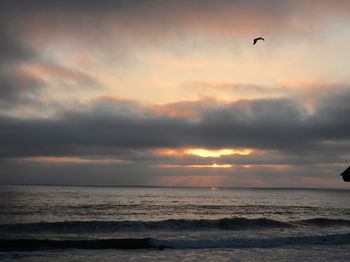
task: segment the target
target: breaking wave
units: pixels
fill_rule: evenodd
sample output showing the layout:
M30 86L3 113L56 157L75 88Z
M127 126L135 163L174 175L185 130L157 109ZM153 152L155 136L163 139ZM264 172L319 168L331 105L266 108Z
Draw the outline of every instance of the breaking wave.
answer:
M59 233L76 232L116 232L121 231L144 230L201 230L212 229L235 230L247 229L270 228L290 227L293 226L289 223L263 218L254 219L240 218L223 218L225 219L209 220L173 219L158 221L82 221L60 222L23 223L15 224L6 224L0 225L0 232L33 232L37 233L44 232L55 232Z
M4 224L0 225L0 232L13 233L72 233L109 232L107 233L125 231L150 230L164 230L168 231L185 230L209 230L213 229L226 230L239 230L258 229L281 228L288 228L302 226L329 227L336 226L343 226L350 227L350 220L318 218L285 222L264 218L251 219L243 218L223 218L225 219L209 220L173 219L160 221L79 221L57 222L26 223L12 224Z

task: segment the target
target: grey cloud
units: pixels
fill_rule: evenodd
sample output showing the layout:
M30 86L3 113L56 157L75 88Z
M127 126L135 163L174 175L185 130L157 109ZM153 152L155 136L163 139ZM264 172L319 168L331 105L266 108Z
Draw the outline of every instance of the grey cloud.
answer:
M350 106L343 105L342 113L332 110L332 105L336 105L350 95L350 89L345 89L337 95L329 95L312 115L305 110L302 105L290 100L282 99L239 101L202 114L200 118L195 120L182 117L172 117L155 115L146 108L133 110L133 102L115 101L115 109L110 102L105 108L102 101L92 107L81 110L63 112L55 118L47 119L21 119L1 116L0 123L0 140L1 146L0 153L1 157L9 157L51 155L78 155L93 154L94 150L100 154L112 154L120 150L146 150L154 148L169 147L197 146L213 148L232 147L244 147L277 150L284 152L304 154L315 151L325 151L331 148L336 148L337 143L345 142L350 140L350 124L344 117L346 112L350 113Z
M11 72L4 72L5 70L0 73L0 101L1 103L0 108L7 108L12 106L16 106L21 103L25 103L30 102L36 99L36 95L40 92L43 86L42 82L38 80L25 75L20 72L13 69Z
M29 100L38 93L42 86L42 83L38 80L24 74L16 68L17 64L23 61L30 61L36 57L35 52L23 42L21 38L14 32L9 29L6 18L10 15L3 9L0 12L0 39L1 37L0 46L0 109L8 108Z
M152 185L152 179L153 175L149 173L145 173L146 168L136 164L130 165L95 165L97 164L79 165L70 164L64 165L54 165L56 164L40 165L33 163L24 161L8 160L7 159L3 160L0 159L0 164L2 171L0 177L0 183L41 184L59 184L80 185L84 184L89 185L141 185Z
M36 77L21 69L21 65L31 64L39 67L43 71L41 76L49 77L59 82L62 89L75 87L78 88L92 88L96 89L103 88L103 84L92 75L82 71L68 68L52 62L44 61L40 58L39 54L30 47L25 45L21 38L13 33L9 34L6 30L0 30L0 109L10 112L14 108L22 106L37 106L41 107L40 97L42 92L46 87L45 79Z
M215 8L234 7L239 10L246 9L251 9L260 11L264 11L268 13L285 13L290 12L302 7L312 8L318 10L325 8L337 9L340 8L348 7L349 5L347 1L339 0L332 1L332 3L326 0L309 1L303 0L288 0L286 1L270 0L261 1L257 0L219 0L215 1L207 0L190 0L192 1L180 0L172 2L157 0L107 0L103 1L95 0L77 0L73 1L65 0L58 1L32 0L25 1L17 0L4 0L1 2L4 9L26 12L34 10L62 10L67 11L72 10L77 11L84 11L88 10L94 12L116 10L122 10L124 11L129 9L136 10L143 12L147 12L165 10L171 11L180 9L183 10L195 11L201 8L211 10L215 10Z
M41 74L47 77L51 78L60 83L63 88L67 86L70 87L94 88L102 88L103 85L97 78L90 74L77 69L69 68L62 65L49 62L39 62L33 65L37 67L41 70Z
M25 44L21 42L22 41L18 39L14 36L9 35L7 32L0 31L1 40L0 45L0 64L2 65L6 63L12 63L19 60L31 58L33 54L29 47L25 47Z
M284 95L292 93L292 89L285 87L275 87L263 86L255 84L246 84L227 82L218 83L202 82L194 82L189 84L186 88L190 87L205 91L210 90L226 90L230 91L235 94L237 93L240 94L257 94L261 95L265 94L269 95L273 94Z
M328 95L322 96L319 102L318 113L321 120L326 122L330 121L342 121L347 122L349 115L350 105L349 100L350 102L350 93L347 88L343 88L339 87L328 92Z
M325 183L318 183L316 179L324 179L333 184L328 186L346 187L337 174L342 171L342 167L329 164L325 165L309 165L297 166L287 169L282 172L267 166L257 166L252 169L250 168L236 167L233 169L216 170L212 169L199 169L177 168L161 169L135 164L127 166L111 165L39 165L28 162L18 161L5 161L0 159L0 164L3 171L0 177L0 183L41 184L90 185L139 185L143 186L148 185L174 185L174 182L165 183L161 180L170 176L181 177L185 179L189 177L198 177L199 181L206 176L213 178L217 176L223 178L223 182L220 186L245 187L257 186L282 187L315 187L319 186L324 187ZM178 186L187 186L190 184L183 183Z
M322 29L323 24L318 21L328 16L333 17L342 14L347 15L350 5L347 1L338 0L330 2L325 0L318 1L292 0L284 1L272 0L264 1L252 0L248 1L240 0L220 0L216 1L200 0L184 1L186 0L174 1L148 0L138 1L119 1L45 1L37 0L25 1L16 0L2 2L2 8L8 20L20 20L31 15L40 21L40 25L48 31L56 30L73 31L72 36L80 37L75 32L82 32L101 43L105 37L96 38L96 32L101 34L101 29L105 31L114 29L122 38L130 35L138 40L149 37L154 42L156 38L163 39L164 35L173 36L188 32L197 31L201 32L206 29L215 34L231 35L244 33L250 36L258 31L272 35L276 33L281 34L292 34L299 31L303 33L308 32L318 26ZM112 25L107 23L113 21Z
M6 3L0 2L0 35L1 39L0 44L0 69L3 70L3 66L8 64L12 64L22 60L29 60L33 58L35 54L32 48L26 45L25 41L21 37L21 35L17 31L13 25L12 20L17 16L17 12L13 12L6 8Z
M243 0L219 0L214 2L209 0L193 0L191 1L181 0L174 2L165 2L161 0L107 0L103 1L95 0L82 0L68 1L70 0L53 1L49 2L44 0L30 0L26 1L16 0L2 0L2 7L9 10L27 11L32 10L45 10L49 9L68 10L82 10L101 11L99 10L107 11L113 9L133 9L137 10L138 9L143 10L144 8L151 10L156 10L159 8L169 9L176 8L186 9L188 7L197 8L209 6L209 7L218 6L233 6L251 8L256 8L261 10L273 7L278 10L290 8L294 5L296 1L287 1L285 3L281 3L281 1L271 0L267 0L263 2L256 0L245 1ZM337 3L342 1L333 1ZM299 3L304 1L297 1Z

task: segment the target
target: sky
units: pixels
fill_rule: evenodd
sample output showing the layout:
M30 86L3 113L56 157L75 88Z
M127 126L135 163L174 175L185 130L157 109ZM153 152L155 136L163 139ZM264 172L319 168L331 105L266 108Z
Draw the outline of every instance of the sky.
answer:
M346 0L182 0L172 1L150 0L73 0L50 1L38 0L1 0L0 8L0 184L128 185L152 186L261 187L317 187L348 188L339 175L350 164L350 26L350 2ZM266 39L252 46L253 39L260 36Z

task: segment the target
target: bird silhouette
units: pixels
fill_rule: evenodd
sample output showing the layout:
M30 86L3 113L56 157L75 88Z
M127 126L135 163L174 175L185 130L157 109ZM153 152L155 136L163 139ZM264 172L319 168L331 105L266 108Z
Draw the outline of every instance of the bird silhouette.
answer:
M260 37L256 38L253 40L253 45L255 45L259 39L260 40L265 41L264 38Z

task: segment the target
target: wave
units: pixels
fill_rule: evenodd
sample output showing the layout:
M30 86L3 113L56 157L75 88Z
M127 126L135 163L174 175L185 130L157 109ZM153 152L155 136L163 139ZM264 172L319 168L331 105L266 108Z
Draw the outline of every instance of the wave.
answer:
M146 238L124 239L106 239L84 240L62 240L40 239L0 239L0 251L32 251L56 249L156 249L160 250L167 249L201 249L224 248L269 248L293 245L339 245L350 244L350 233L346 234L340 234L309 236L302 236L267 238L245 238L223 239L216 240L204 239L158 239Z
M350 220L338 219L317 218L316 218L312 218L314 219L300 220L296 221L296 223L303 225L307 225L323 227L340 226L350 226Z
M284 222L265 218L250 219L246 218L223 218L225 219L210 220L172 219L160 221L77 221L55 222L26 223L12 224L0 224L0 232L9 234L12 233L91 233L97 232L102 233L104 232L109 233L124 231L152 230L163 230L167 231L186 230L209 230L213 229L228 230L268 229L277 228L288 228L302 226L311 226L322 227L343 226L350 227L350 220L319 218Z
M172 219L160 221L77 221L55 222L26 223L12 224L4 224L0 225L0 232L5 232L9 233L13 232L24 233L32 232L36 233L51 232L64 233L68 232L72 233L77 232L111 232L141 230L208 230L213 229L232 230L273 228L292 227L290 223L263 218L254 219L240 218L223 218L225 219L210 220Z
M292 245L339 245L350 244L350 233L345 234L340 234L308 236L295 236L287 237L265 238L239 238L231 239L209 240L185 240L181 239L175 240L159 240L151 239L151 243L153 247L160 249L166 248L181 249L198 249L221 248L269 248L285 246Z

